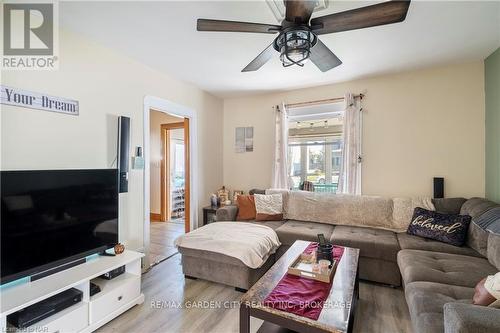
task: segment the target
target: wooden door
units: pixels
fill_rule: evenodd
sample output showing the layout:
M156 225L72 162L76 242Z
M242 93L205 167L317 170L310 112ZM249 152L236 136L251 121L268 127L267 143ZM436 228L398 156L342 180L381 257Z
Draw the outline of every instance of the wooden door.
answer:
M161 149L162 151L160 178L160 198L161 202L160 209L161 221L168 221L171 217L172 206L170 206L171 200L170 194L171 193L169 185L172 181L170 178L170 164L171 156L174 152L170 151L171 144L170 133L171 129L184 129L184 145L185 153L186 155L186 149L189 153L189 121L186 127L186 121L181 122L171 123L161 125L161 141L162 145ZM185 180L185 192L184 215L185 222L189 229L190 218L189 193L190 189L189 184L189 155L184 156ZM188 133L187 138L187 142L186 139L186 133Z

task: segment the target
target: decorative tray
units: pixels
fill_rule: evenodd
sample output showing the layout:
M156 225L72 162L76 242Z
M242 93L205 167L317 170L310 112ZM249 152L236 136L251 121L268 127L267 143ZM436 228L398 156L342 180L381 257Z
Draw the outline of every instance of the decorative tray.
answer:
M324 271L314 272L313 269L314 264L308 256L301 253L292 263L288 268L288 273L294 275L315 280L327 283L330 283L332 280L337 266L337 262L334 258L332 265Z

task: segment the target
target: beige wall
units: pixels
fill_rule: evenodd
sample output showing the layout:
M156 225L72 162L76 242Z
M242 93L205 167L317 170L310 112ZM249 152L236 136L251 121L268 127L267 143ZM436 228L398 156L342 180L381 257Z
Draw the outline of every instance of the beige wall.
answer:
M500 203L500 92L500 48L499 48L485 59L485 88L486 138L486 171L486 198Z
M184 118L177 117L158 111L151 111L150 116L150 183L150 213L160 214L161 195L160 190L161 186L160 179L161 170L160 169L162 156L161 155L161 125L171 123L182 122Z
M137 145L143 147L143 114L144 96L150 95L169 100L195 110L198 118L198 143L199 201L200 207L208 201L208 195L222 183L222 114L223 104L221 100L195 87L153 70L133 60L67 31L60 31L60 69L56 71L46 71L2 72L2 84L24 89L75 99L80 102L80 116L73 116L16 107L1 106L1 169L110 168L116 155L117 127L117 115L131 116L131 154ZM129 192L120 195L120 240L132 249L141 248L143 244L143 170L130 170Z
M224 100L224 183L227 187L247 190L254 187L265 188L270 186L273 157L274 133L274 119L272 106L284 101L291 103L342 96L345 92L364 93L363 144L364 162L362 167L363 177L362 194L389 196L432 196L432 176L445 176L446 196L484 196L485 189L484 154L485 134L484 75L482 62L471 63L414 71L365 79L338 84L278 93ZM236 126L254 126L254 152L240 154L234 153L234 132Z

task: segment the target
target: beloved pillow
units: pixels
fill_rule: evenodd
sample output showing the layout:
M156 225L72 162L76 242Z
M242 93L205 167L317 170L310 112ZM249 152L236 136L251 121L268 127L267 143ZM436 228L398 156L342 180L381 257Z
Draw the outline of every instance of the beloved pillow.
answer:
M238 213L237 217L237 221L242 221L255 220L256 216L256 208L255 204L254 197L253 195L238 195L237 198Z
M468 227L472 218L467 215L449 214L445 214L427 210L419 207L414 209L412 220L407 230L408 234L436 240L442 242L457 246L461 246L465 243Z
M477 284L475 288L475 292L473 296L473 304L478 305L495 307L500 309L500 272L494 275L490 276L483 279Z
M255 194L256 220L257 221L276 221L283 220L283 202L281 194L273 194L267 195Z

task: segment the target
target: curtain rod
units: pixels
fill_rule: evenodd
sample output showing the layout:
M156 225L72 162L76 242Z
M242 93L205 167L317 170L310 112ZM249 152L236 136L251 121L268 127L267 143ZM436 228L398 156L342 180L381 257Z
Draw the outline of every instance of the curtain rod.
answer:
M295 103L285 104L285 107L290 108L295 108L304 106L315 105L328 104L334 102L343 101L345 97L336 97L338 98L334 98L319 100L305 102ZM362 99L365 95L361 93L357 95L354 95L354 98L358 98Z

